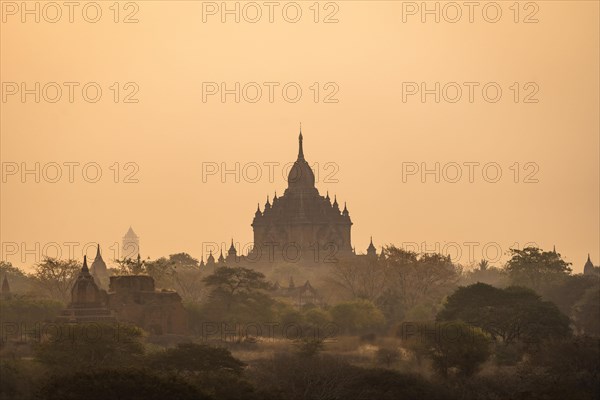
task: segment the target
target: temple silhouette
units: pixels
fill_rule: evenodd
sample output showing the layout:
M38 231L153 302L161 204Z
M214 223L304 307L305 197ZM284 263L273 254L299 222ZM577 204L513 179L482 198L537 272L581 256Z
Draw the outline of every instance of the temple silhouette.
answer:
M267 199L262 212L258 206L252 224L254 235L254 248L249 257L266 258L270 261L312 260L318 262L352 256L351 233L352 222L346 204L341 211L336 197L332 203L328 194L323 197L315 186L315 176L304 155L302 134L300 130L298 146L298 156L288 175L288 186L282 197L274 196L272 203Z
M118 322L132 323L154 334L184 334L187 330L187 318L180 295L172 290L156 290L153 277L145 275L128 275L110 276L108 290L102 289L97 282L98 278L88 268L86 255L84 256L83 265L71 289L71 301L57 318L57 322L68 323L79 323L100 322L111 323ZM101 260L99 245L98 252L94 264L98 265L98 256Z
M210 252L205 265L203 257L200 266L215 267L240 262L258 267L275 263L285 262L319 265L357 257L376 257L377 253L371 239L366 255L357 255L352 245L351 238L352 221L346 203L341 210L336 196L331 199L328 193L321 195L315 185L315 175L304 155L302 130L300 129L298 140L298 153L297 158L289 172L287 181L288 185L282 196L278 197L276 192L271 202L268 196L262 210L259 203L252 222L254 245L247 255L238 255L233 242L224 256L222 248L218 259Z

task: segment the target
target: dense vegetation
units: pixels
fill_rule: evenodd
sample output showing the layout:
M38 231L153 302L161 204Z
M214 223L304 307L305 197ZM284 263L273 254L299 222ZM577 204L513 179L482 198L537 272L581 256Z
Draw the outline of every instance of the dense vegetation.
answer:
M118 260L112 273L152 275L158 288L172 288L182 295L189 319L189 335L152 335L128 324L55 324L55 318L66 303L80 264L73 260L43 259L29 275L5 262L0 262L0 277L8 277L12 293L0 300L1 345L0 352L0 399L166 399L541 399L596 399L600 393L600 277L575 274L557 252L531 248L512 250L507 264L495 267L484 261L475 266L459 266L441 254L416 254L389 245L380 257L351 262L340 262L316 272L286 265L265 273L234 265L203 272L196 260L184 252L155 260ZM298 303L292 294L307 278L320 294L318 301ZM278 283L289 278L289 288Z

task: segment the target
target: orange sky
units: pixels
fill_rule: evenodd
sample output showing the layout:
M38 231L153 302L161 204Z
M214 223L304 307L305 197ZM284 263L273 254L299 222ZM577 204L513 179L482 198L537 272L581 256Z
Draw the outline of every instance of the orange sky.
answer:
M579 273L589 252L596 265L600 261L599 166L599 7L596 1L542 1L526 10L522 1L517 24L511 2L499 2L503 14L497 23L487 22L477 7L469 24L467 7L458 23L446 22L455 12L442 1L440 22L402 13L411 9L407 2L368 1L321 2L316 24L313 2L279 2L269 23L267 6L261 6L261 20L251 23L255 10L240 2L240 23L231 15L202 15L222 2L160 1L120 2L117 24L111 0L97 2L103 14L97 23L87 22L77 7L69 24L67 7L55 24L56 10L40 6L40 23L21 11L21 2L2 2L0 78L2 82L0 106L2 177L0 200L2 259L27 267L58 246L66 257L70 245L79 259L85 244L99 242L111 257L130 224L140 237L142 256L158 257L185 250L198 258L209 243L235 241L245 245L252 240L251 222L258 202L264 204L267 194L284 191L283 165L296 159L298 126L302 121L306 159L318 165L318 188L347 202L353 223L353 243L359 253L366 249L371 234L377 246L392 243L422 250L444 250L463 263L508 250L509 246L533 243L549 250L554 244ZM405 93L424 82L430 90L440 81L440 102ZM205 94L214 83L233 89L240 82L240 97ZM239 183L233 174L202 176L208 165L232 169L239 163ZM495 103L484 99L481 88L489 83L502 89L502 97ZM439 162L440 182L432 175L402 175L415 166L431 169ZM89 82L87 94L93 98L96 85L103 95L95 104L84 100L81 88ZM32 93L21 100L21 82L30 90L40 81L39 104ZM286 101L281 89L287 84L290 98L298 86L303 93L297 102ZM297 6L303 11L298 23L287 22L282 12L285 5L290 21ZM21 178L22 167L33 169L40 164L40 183L32 173ZM475 82L473 103L464 82ZM86 182L94 178L95 165L103 172L97 183ZM457 85L462 89L462 98L451 104ZM125 96L135 91L136 103L124 103ZM73 102L69 102L69 86L63 82L74 82ZM262 177L254 182L255 165L261 166ZM268 163L274 163L275 178L270 182ZM503 174L495 184L491 182L498 166ZM63 176L52 184L58 163ZM262 89L262 97L254 103L256 85ZM122 23L132 12L138 23ZM88 5L86 17L93 20L95 9ZM458 164L463 176L452 184ZM473 183L468 180L469 164L474 166ZM73 183L68 180L69 164L74 168ZM58 86L63 96L52 104ZM339 22L324 24L326 14ZM269 84L274 88L273 102L269 102ZM522 22L530 14L538 23ZM515 81L520 91L515 103ZM81 166L89 165L84 179Z

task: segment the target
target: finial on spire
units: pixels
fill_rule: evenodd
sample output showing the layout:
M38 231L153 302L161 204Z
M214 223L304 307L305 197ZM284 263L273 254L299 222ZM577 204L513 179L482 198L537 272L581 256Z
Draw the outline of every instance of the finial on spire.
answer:
M376 256L376 249L374 245L373 246L372 235L370 238L370 243L367 249L367 255L372 256Z
M298 159L300 160L304 160L303 145L303 137L301 129L301 123L300 125L299 142L299 146Z
M88 256L84 255L84 260L82 270L82 272L89 272L89 270L87 264L87 257Z

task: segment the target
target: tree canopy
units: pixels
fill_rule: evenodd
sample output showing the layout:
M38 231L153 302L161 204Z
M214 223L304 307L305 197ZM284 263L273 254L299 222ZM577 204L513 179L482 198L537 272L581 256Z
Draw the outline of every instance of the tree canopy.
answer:
M514 284L526 285L538 290L543 283L549 282L561 277L567 275L571 272L570 264L562 259L560 254L553 251L544 251L536 247L527 247L521 250L517 249L510 249L511 258L507 261L506 268Z
M500 289L483 283L479 283L464 287L460 287L453 294L449 296L441 311L437 315L437 321L462 320L474 326L479 327L496 339L498 338L507 343L517 340L529 342L536 342L543 338L554 337L567 337L570 333L569 320L552 302L544 301L531 289L513 286L504 289Z

